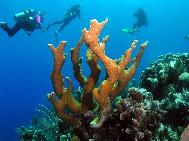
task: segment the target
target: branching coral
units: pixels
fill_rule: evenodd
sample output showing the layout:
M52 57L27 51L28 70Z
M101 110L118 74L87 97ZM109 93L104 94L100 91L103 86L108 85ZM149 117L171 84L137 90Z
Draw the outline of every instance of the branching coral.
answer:
M69 86L66 89L64 86L64 80L61 71L63 65L65 61L66 56L63 52L66 42L64 40L56 49L51 43L49 46L54 56L54 68L52 74L52 81L55 93L52 93L48 95L49 100L51 101L55 109L58 116L62 119L69 123L73 126L77 126L81 124L79 120L72 115L65 112L66 107L74 114L78 114L85 113L96 108L95 101L98 103L99 107L98 109L101 114L95 115L99 126L101 125L106 117L110 110L111 101L125 88L130 80L134 74L142 56L143 52L146 47L148 42L143 43L140 48L140 51L134 59L131 59L131 54L136 46L138 41L135 39L131 46L120 59L122 61L113 60L106 56L105 51L105 46L110 36L105 37L102 42L99 43L99 36L103 27L107 23L108 19L107 19L101 23L95 20L91 21L89 32L86 28L84 28L82 36L74 49L71 49L71 60L72 60L75 79L79 82L84 91L80 103L71 95L73 90L71 81L69 77L66 77ZM81 65L81 60L79 57L79 53L81 46L84 42L88 48L86 54L87 62L90 68L91 72L88 78L82 74ZM105 67L107 74L107 79L103 80L99 87L95 87L100 75L101 70L98 64L98 60L101 60ZM125 68L130 62L130 60L134 60L130 67Z
M99 24L96 20L92 20L91 23L90 30L88 31L84 28L83 33L84 39L88 48L102 61L106 69L108 77L101 83L100 87L94 89L93 91L93 95L94 97L98 102L100 104L101 110L107 112L108 109L109 111L110 105L110 99L108 98L114 99L125 87L134 74L139 63L144 50L146 47L148 42L143 43L141 46L140 50L133 63L127 70L125 69L131 59L131 54L134 49L135 48L138 41L136 40L132 43L131 47L126 51L124 55L123 55L119 64L118 65L117 60L113 60L109 58L109 57L105 55L105 46L109 36L106 36L101 43L98 43L98 38L102 29L107 22L108 20L107 18L104 22L100 23Z
M90 109L94 108L92 96L92 93L91 93L95 86L95 85L97 82L98 81L101 70L100 66L98 64L98 59L96 55L92 54L93 53L89 50L87 50L86 55L86 59L91 71L90 75L87 79L82 73L81 65L82 61L82 58L79 58L79 53L81 46L83 42L83 37L81 37L81 38L76 46L76 47L71 49L71 58L73 65L74 75L76 79L80 84L83 89L84 89L84 93L81 102L82 100L82 108L86 109Z

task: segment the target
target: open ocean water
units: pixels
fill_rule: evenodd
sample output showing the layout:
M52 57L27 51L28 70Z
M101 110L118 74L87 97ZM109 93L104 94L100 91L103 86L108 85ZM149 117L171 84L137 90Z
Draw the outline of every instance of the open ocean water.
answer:
M0 15L0 21L4 21L8 23L8 25L13 26L15 22L13 17L15 13L18 13L28 9L36 9L45 13L45 20L44 25L46 25L50 22L56 20L61 20L66 12L73 4L81 4L81 21L77 18L72 21L58 36L59 41L66 40L67 44L65 51L67 54L67 59L63 71L64 76L70 76L73 81L74 87L77 88L78 82L73 78L72 64L70 61L70 48L74 47L80 37L84 27L89 27L90 20L95 18L99 21L103 21L107 17L109 20L102 32L101 37L107 34L111 35L106 50L106 54L112 58L118 58L130 45L134 39L140 40L136 50L139 49L139 44L147 40L149 41L149 45L143 56L135 77L137 78L142 70L144 70L150 61L154 61L158 56L170 53L180 53L189 52L189 40L185 39L184 36L189 34L189 0L92 0L54 0L5 0L1 2ZM50 77L53 64L53 57L47 45L49 43L57 45L55 40L54 33L60 26L56 25L46 32L42 32L39 30L34 31L30 38L23 30L18 32L15 36L11 38L7 36L7 34L0 29L0 141L18 141L19 139L15 129L22 126L30 126L32 116L36 115L36 109L38 104L49 105L46 94L53 90ZM148 26L141 27L139 32L137 32L132 35L122 32L123 28L131 27L136 20L133 15L137 8L141 8L145 10L148 20ZM84 72L88 73L88 70L84 63ZM84 54L84 48L82 53L80 54Z

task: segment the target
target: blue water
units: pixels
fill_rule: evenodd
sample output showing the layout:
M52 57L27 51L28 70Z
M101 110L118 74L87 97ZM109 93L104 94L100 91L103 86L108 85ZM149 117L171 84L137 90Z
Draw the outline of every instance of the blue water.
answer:
M149 45L145 52L138 70L136 76L147 66L149 62L154 60L160 55L171 53L181 53L189 51L189 40L184 39L184 35L189 34L189 0L114 0L97 0L93 1L87 0L57 0L53 1L49 0L5 0L1 3L0 14L0 21L5 21L12 25L14 24L13 15L18 12L32 8L45 11L46 17L46 24L52 20L57 20L62 19L64 14L68 8L75 4L80 3L81 5L81 16L82 20L76 19L67 26L63 32L59 35L59 39L68 41L65 50L67 53L67 59L63 69L64 76L70 76L74 83L74 88L76 89L78 84L73 77L72 65L69 58L70 54L69 49L76 44L81 35L81 30L85 27L89 27L89 20L95 18L101 21L108 17L109 21L103 30L102 36L109 34L110 38L107 45L106 51L107 55L114 59L119 57L130 45L134 39L138 39L140 44L148 39ZM35 108L37 108L39 103L46 105L49 105L46 94L52 91L52 87L50 78L53 62L52 54L47 46L48 43L56 44L54 38L54 31L58 29L57 25L44 34L39 31L33 32L31 37L27 36L24 31L20 31L15 37L10 38L0 29L0 141L17 141L18 137L14 129L23 125L30 125L31 117L36 114ZM127 27L131 27L135 20L132 15L133 13L138 7L144 8L148 16L149 26L140 28L140 32L133 35L131 35L121 32L121 29ZM87 72L87 65L84 64L84 73ZM84 55L85 48L83 48L81 54Z

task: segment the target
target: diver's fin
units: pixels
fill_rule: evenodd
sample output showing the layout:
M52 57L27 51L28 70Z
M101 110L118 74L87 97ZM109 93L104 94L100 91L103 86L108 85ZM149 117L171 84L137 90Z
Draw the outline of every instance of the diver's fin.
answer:
M123 30L122 28L122 32L129 33L132 31L128 28L124 28Z
M122 29L122 31L126 33L132 34L136 31L134 29L126 28Z
M6 26L7 26L7 22L0 22L0 27L2 28Z

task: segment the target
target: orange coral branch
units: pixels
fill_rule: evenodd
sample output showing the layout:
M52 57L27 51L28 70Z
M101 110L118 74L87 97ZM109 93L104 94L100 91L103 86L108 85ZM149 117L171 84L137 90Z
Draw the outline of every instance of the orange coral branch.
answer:
M54 56L54 68L52 74L52 81L55 92L55 94L53 93L48 95L48 99L50 100L54 107L58 116L62 119L66 120L67 121L72 125L75 126L79 124L79 120L78 122L75 118L73 118L64 112L65 107L67 106L71 111L75 113L79 113L82 111L81 108L81 104L76 101L72 95L72 87L71 80L67 77L69 87L67 88L69 89L64 88L64 80L61 71L63 63L64 65L65 59L65 53L63 53L63 50L65 46L66 42L61 42L57 49L51 44L48 45L52 52ZM56 99L56 95L57 95L59 99Z
M103 63L106 69L107 73L108 76L106 80L104 80L100 86L100 87L94 89L93 91L93 95L100 105L102 111L110 106L110 99L108 98L113 98L120 93L123 89L128 83L134 74L139 63L144 49L147 45L147 42L141 45L141 48L134 62L131 67L127 70L125 70L126 66L127 66L131 59L131 54L136 46L136 45L138 41L136 40L132 43L131 47L126 51L124 56L122 58L120 63L118 64L116 60L113 60L109 58L109 57L105 55L105 50L104 50L106 42L107 42L108 38L103 39L103 42L99 43L99 42L98 38L102 29L107 22L107 18L104 22L98 23L98 21L94 20L91 21L91 23L89 31L86 30L86 27L83 31L83 35L84 41L85 41L87 46Z
M82 36L75 48L71 50L71 57L73 65L74 75L77 80L83 88L84 92L80 103L76 101L72 94L73 89L71 81L69 77L66 78L69 85L68 89L64 88L64 81L61 72L62 65L64 64L65 59L65 55L63 51L66 42L62 42L56 50L53 45L49 45L54 55L54 68L52 73L52 77L53 85L55 90L55 94L51 94L48 96L55 108L58 116L63 119L69 122L75 126L81 123L69 115L64 112L64 108L67 106L73 113L81 113L90 110L94 109L93 104L94 98L99 104L101 113L98 117L96 121L100 123L96 125L99 126L102 124L110 110L111 100L115 98L126 86L135 73L145 48L147 47L147 42L143 43L140 48L139 52L132 63L130 67L127 67L130 62L132 53L135 48L138 41L134 40L131 46L120 59L122 60L118 63L117 59L115 60L110 59L105 53L105 46L110 36L106 36L99 44L99 36L103 27L109 21L107 19L99 24L95 19L91 21L89 32L84 28ZM86 53L87 62L90 68L91 72L89 77L87 78L82 74L81 63L81 59L79 59L79 52L81 47L83 43L86 43L88 49ZM98 60L101 60L105 67L107 74L107 78L102 82L100 86L95 88L95 86L99 78L100 72L100 68L98 64ZM56 100L56 94L60 98Z
M64 48L66 43L65 41L62 41L58 47L59 48L55 48L52 44L48 44L48 45L52 52L54 56L54 66L53 71L51 77L51 78L53 82L53 86L55 91L58 96L61 96L62 93L65 93L65 88L63 87L64 83L61 72L61 69L65 61L66 55L65 57L65 53L62 54Z
M83 94L81 102L82 102L82 108L87 110L88 109L92 109L94 104L93 103L92 90L94 89L95 85L97 82L98 81L101 70L99 65L98 64L98 60L97 56L96 56L89 50L87 50L86 55L86 59L91 71L90 75L87 79L82 73L81 64L81 62L79 58L79 53L81 46L83 42L83 38L81 37L78 43L75 48L71 49L71 58L73 65L74 75L76 79L80 84L84 90L84 94Z
M99 65L98 64L98 59L96 55L92 54L93 53L89 50L87 50L86 56L88 65L89 65L91 72L89 77L88 78L86 85L84 87L84 94L82 98L82 103L86 106L91 110L93 107L94 109L93 105L93 101L92 90L94 89L97 82L99 78L101 71L101 69Z
M137 55L132 64L128 69L123 69L124 68L127 67L123 65L122 72L118 78L118 84L114 86L114 87L110 93L111 100L112 99L113 99L121 92L122 92L127 85L131 78L132 78L136 71L136 69L140 61L145 48L146 48L148 43L147 41L145 42L142 44L141 43L140 50ZM132 44L131 49L133 45L136 46L136 39ZM120 65L122 63L121 61ZM127 63L126 64L127 66Z
M71 124L72 126L76 126L80 124L80 122L78 121L79 120L69 115L64 112L64 108L66 107L66 103L65 96L61 96L63 97L59 100L56 99L56 95L53 93L49 94L48 95L48 99L50 100L54 107L57 115L58 115L58 117L62 119L66 122Z
M107 42L109 36L102 41L104 42L99 43L98 40L99 34L100 36L101 31L104 26L108 21L108 19L107 18L104 22L98 23L98 21L96 20L91 20L91 23L89 31L85 30L87 29L85 27L83 31L83 35L84 41L85 41L88 48L102 61L106 69L108 77L108 79L112 84L115 83L118 70L116 65L116 61L112 60L107 56L105 54L105 50L104 50L106 42Z
M132 51L135 49L136 45L138 42L138 40L134 40L133 43L132 43L130 48L126 51L124 56L121 58L121 62L119 63L120 71L124 70L126 65L128 65L128 64L130 61Z
M86 85L87 79L82 73L81 65L82 61L82 58L79 58L79 53L81 46L83 42L83 38L81 37L75 48L73 48L69 51L71 51L71 59L73 64L74 76L78 82L79 82L82 87L84 87L85 83Z
M88 65L89 65L91 72L89 77L88 80L87 84L86 84L84 89L86 93L91 93L94 88L95 85L99 78L99 77L101 70L100 66L98 64L98 59L96 55L92 54L93 53L89 50L87 50L86 56Z
M72 56L73 67L76 79L79 81L84 90L84 93L82 99L82 104L75 100L75 99L72 95L73 88L71 80L68 76L66 78L68 82L68 89L64 88L64 80L62 75L61 70L66 58L65 53L63 53L63 50L65 46L66 42L61 42L57 49L51 44L48 45L52 52L54 56L54 67L52 73L52 80L55 93L49 94L48 97L55 109L57 114L60 118L65 120L74 126L75 126L81 123L74 118L71 117L71 116L64 112L65 107L67 107L74 113L80 113L88 111L90 109L95 108L93 107L93 103L92 90L94 89L95 85L99 78L100 72L100 68L98 65L98 59L89 49L86 54L88 64L89 64L91 71L91 73L88 79L84 76L83 75L81 69L81 63L79 60L79 53L81 46L83 42L82 38L81 38L78 43L76 47L76 48L71 50ZM59 99L55 99L57 95Z

